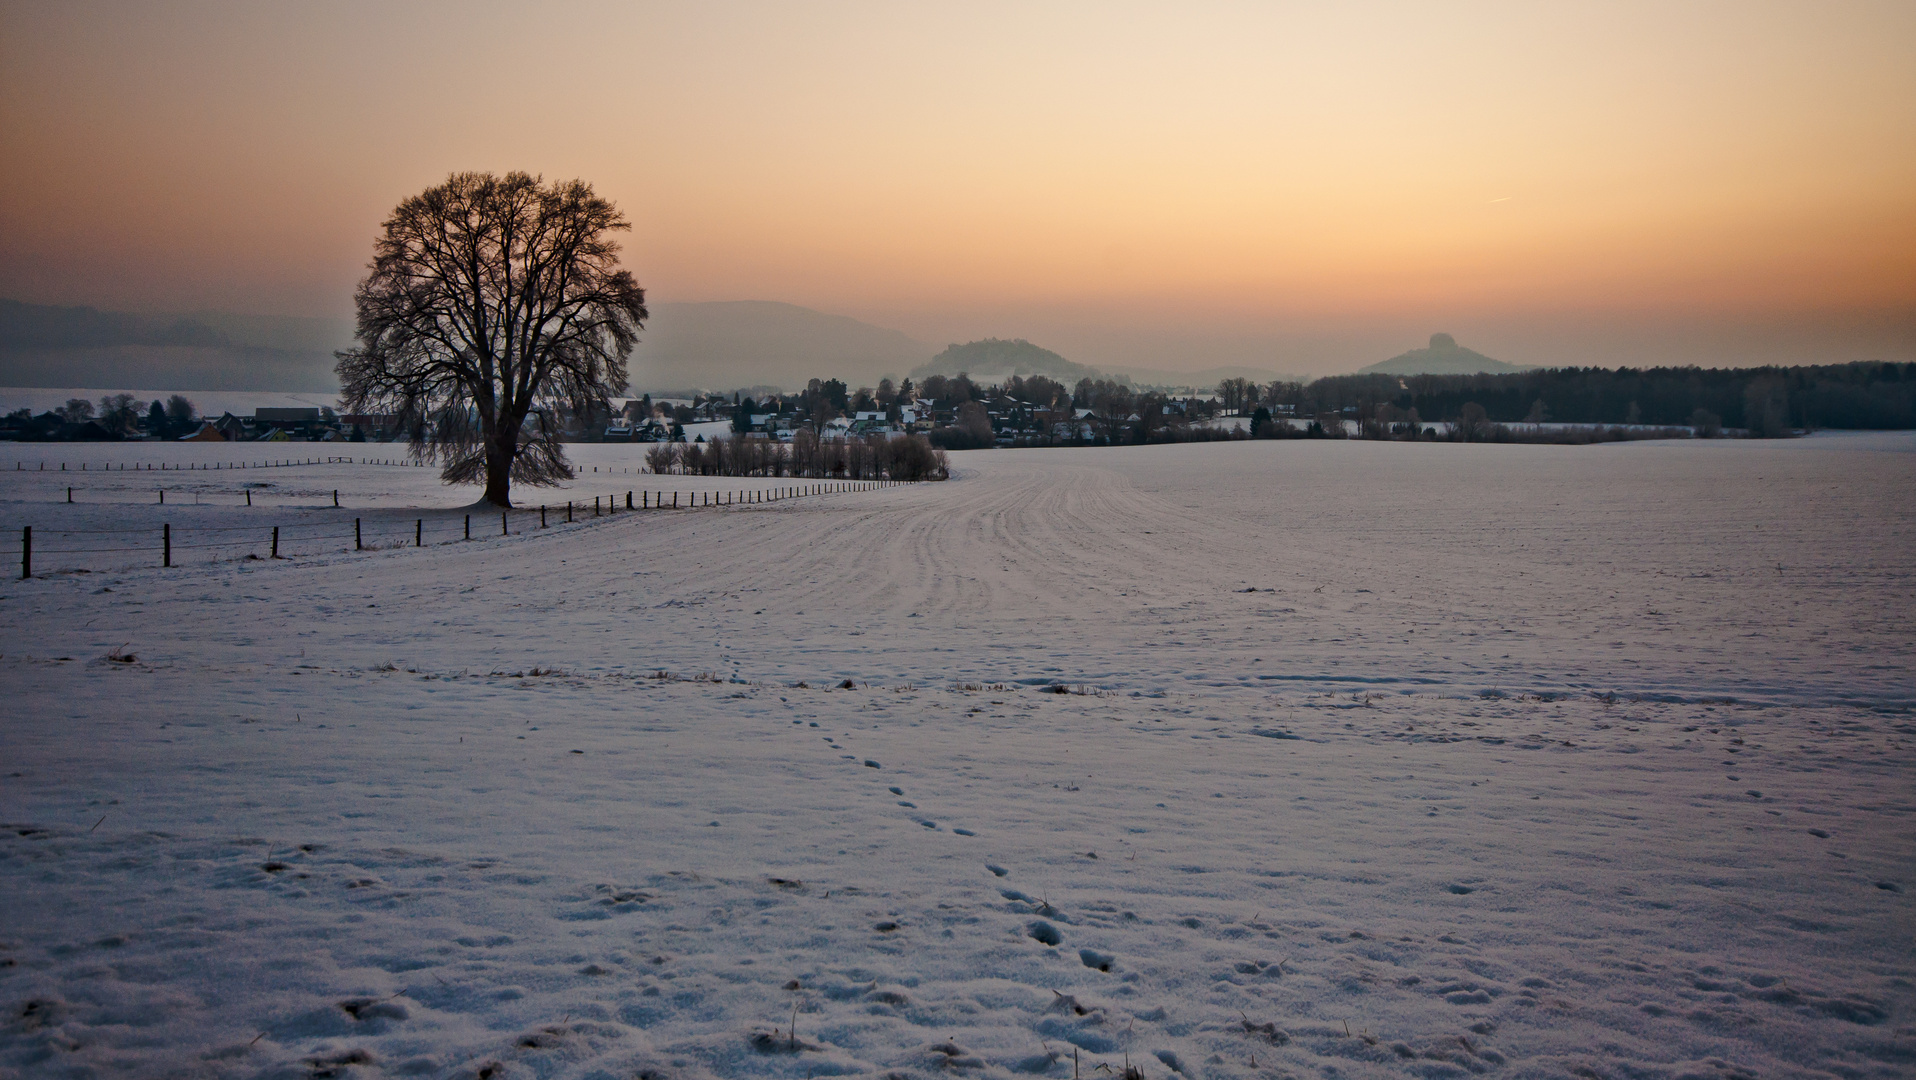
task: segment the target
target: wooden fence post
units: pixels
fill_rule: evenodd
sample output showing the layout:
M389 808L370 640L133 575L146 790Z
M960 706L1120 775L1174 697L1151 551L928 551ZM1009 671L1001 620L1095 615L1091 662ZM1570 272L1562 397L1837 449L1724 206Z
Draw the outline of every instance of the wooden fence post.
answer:
M32 576L31 561L32 544L31 539L31 526L24 526L22 540L22 581Z
M278 559L279 535L279 526L272 527L271 551L271 558Z
M362 550L361 527L361 519L356 517L354 521L355 531L355 551Z
M419 547L423 546L422 537L423 539L423 519L416 519L415 547Z
M171 564L170 556L171 550L170 527L170 523L163 524L163 566L170 568Z
M464 539L468 541L471 539L471 515L465 515L464 528Z

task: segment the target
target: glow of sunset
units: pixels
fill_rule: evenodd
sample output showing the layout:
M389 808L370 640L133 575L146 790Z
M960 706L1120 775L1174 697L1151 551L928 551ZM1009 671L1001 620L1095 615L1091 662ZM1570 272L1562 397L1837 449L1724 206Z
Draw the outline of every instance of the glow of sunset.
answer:
M28 4L0 4L0 297L111 308L345 315L379 223L395 203L459 169L519 170L590 180L634 219L625 259L657 300L776 299L855 316L934 341L1024 335L1084 360L1172 366L1254 362L1281 370L1348 369L1447 329L1468 344L1518 362L1602 362L1587 351L1633 341L1653 360L1733 363L1763 340L1789 342L1791 361L1916 358L1916 5L1886 3L826 4Z

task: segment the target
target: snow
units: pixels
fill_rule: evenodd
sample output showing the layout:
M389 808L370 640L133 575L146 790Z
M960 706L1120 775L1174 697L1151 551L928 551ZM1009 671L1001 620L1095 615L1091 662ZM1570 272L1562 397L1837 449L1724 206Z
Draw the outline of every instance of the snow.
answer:
M105 462L233 463L267 456L251 446L14 447L70 469L0 471L0 525L17 530L331 524L355 514L405 528L400 547L314 550L277 563L201 548L169 570L140 550L0 587L0 663L11 704L0 721L0 1075L700 1077L1118 1075L1128 1063L1145 1076L1902 1076L1916 1059L1911 707L1916 704L1916 436L1897 433L1566 447L1287 441L954 454L955 480L694 510L634 512L456 540L471 490L440 488L426 469L354 464L186 472L98 471ZM643 447L575 447L586 472L551 503L630 490L733 491L770 483L633 474ZM414 518L443 527L413 548Z
M708 442L721 438L730 437L733 432L732 422L728 420L694 422L681 425L684 437L687 442L703 439Z

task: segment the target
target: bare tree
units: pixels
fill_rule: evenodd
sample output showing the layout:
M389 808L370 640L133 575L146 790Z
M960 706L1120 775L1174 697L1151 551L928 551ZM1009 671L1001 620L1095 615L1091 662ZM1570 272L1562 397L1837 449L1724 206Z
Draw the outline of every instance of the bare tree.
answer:
M99 403L99 416L101 424L105 429L116 434L125 435L133 433L137 429L138 416L133 395L125 393L102 396Z
M1473 401L1466 403L1461 407L1458 418L1452 422L1452 433L1454 438L1467 442L1487 441L1493 432L1493 426L1484 407Z
M994 434L987 410L983 404L975 401L968 401L959 408L956 419L956 426L965 432L976 446L987 447L992 446Z
M1256 403L1258 388L1256 384L1242 377L1236 377L1222 380L1217 389L1220 403L1229 415L1241 415Z
M648 466L654 474L664 475L671 472L674 466L676 444L668 443L653 443L646 452L645 457Z
M1239 384L1241 380L1228 378L1221 381L1218 385L1216 391L1221 407L1227 414L1235 415L1241 403L1241 399L1239 395Z
M552 182L518 173L462 173L400 204L383 226L369 274L356 291L358 347L337 354L345 412L391 414L409 434L415 458L440 462L445 483L484 483L487 502L510 507L510 482L551 486L573 476L560 444L559 412L588 415L596 403L625 390L627 359L647 316L643 290L617 262L618 246L608 234L631 227L626 217L582 180Z

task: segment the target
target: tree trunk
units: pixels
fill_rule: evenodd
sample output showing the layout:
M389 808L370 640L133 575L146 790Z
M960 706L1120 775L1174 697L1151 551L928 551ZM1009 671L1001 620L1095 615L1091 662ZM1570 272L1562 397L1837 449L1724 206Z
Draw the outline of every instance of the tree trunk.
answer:
M486 446L486 481L485 500L496 506L507 509L511 508L510 495L510 481L511 469L517 448L515 437L509 436L504 439L489 440Z

